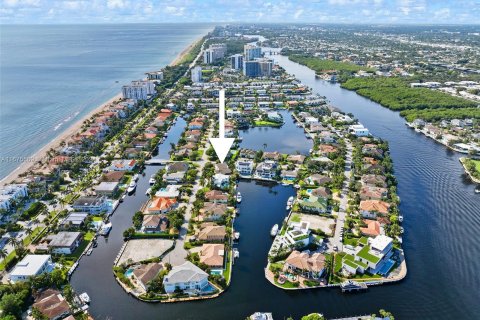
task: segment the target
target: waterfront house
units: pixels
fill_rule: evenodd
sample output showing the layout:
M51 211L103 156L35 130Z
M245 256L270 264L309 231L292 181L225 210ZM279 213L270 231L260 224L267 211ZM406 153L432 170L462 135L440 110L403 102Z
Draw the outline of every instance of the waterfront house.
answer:
M101 182L100 184L94 187L95 194L102 196L112 197L118 190L119 184L118 182Z
M314 196L315 195L311 195L307 198L303 198L298 201L300 208L304 211L311 213L326 213L328 209L328 201L326 198Z
M108 211L109 207L108 203L106 198L102 196L87 196L85 197L80 197L73 203L72 208L76 211L87 212L91 214L97 214Z
M63 319L71 313L70 307L68 303L60 291L52 288L49 288L40 292L35 295L35 299L32 307L36 309L47 319L52 320Z
M164 188L162 188L158 190L155 194L156 197L171 198L177 198L180 194L180 190L181 186L179 185L168 185Z
M217 190L212 190L205 193L205 199L210 202L217 203L227 203L228 201L228 194L224 192Z
M281 155L279 152L275 151L276 152L264 152L262 158L263 160L278 161L280 159Z
M140 266L133 270L132 274L134 279L136 280L138 284L143 290L147 291L150 280L151 281L157 277L159 273L163 270L163 264L154 262L153 263L149 263L140 265Z
M62 230L67 230L78 229L82 227L88 215L88 213L82 212L71 212L68 216L63 219L59 224L59 229Z
M297 178L298 174L298 171L296 170L282 170L281 173L281 179L284 180L289 181L293 181Z
M283 118L278 112L274 111L267 113L267 119L270 121L276 122L280 123L283 122ZM268 104L266 105L269 105L269 101Z
M199 255L200 259L200 262L212 268L219 268L223 269L224 259L224 252L225 248L224 244L203 244Z
M212 178L212 182L215 187L219 188L224 189L229 187L230 177L227 175L219 173L216 173Z
M368 174L362 176L361 180L364 185L368 185L380 187L385 188L387 187L386 178L385 176L372 174Z
M310 242L310 232L309 227L310 223L306 221L301 221L299 222L291 222L289 225L284 237L288 244L295 247L299 246L306 247Z
M225 204L219 204L211 202L204 202L204 207L199 210L200 215L198 217L200 221L217 221L224 217L227 211L227 205Z
M320 253L311 253L308 251L301 252L294 249L286 259L284 267L284 271L296 274L299 274L303 277L309 279L319 279L323 275L325 268L325 256Z
M375 219L377 216L377 214L386 215L388 212L390 205L389 203L379 200L364 200L360 202L359 209L362 216L362 217L371 219Z
M358 246L355 250L354 260L357 262L360 262L366 265L365 270L372 274L376 274L382 267L387 260L389 260L393 253L393 241L390 237L383 235L379 235L374 238L369 238L367 244Z
M29 279L30 277L39 275L46 272L50 272L53 270L54 266L50 255L37 255L27 254L21 261L17 263L15 267L8 277L11 282L25 281Z
M178 206L177 200L174 198L157 197L153 197L147 206L145 212L149 214L164 214L174 209Z
M125 174L125 172L121 171L111 171L104 173L102 176L102 181L107 182L117 182L119 183L123 181Z
M254 159L256 156L256 152L255 150L247 149L240 149L239 153L239 157L241 158L250 159Z
M360 124L356 124L358 125L353 125L349 126L349 132L358 137L370 136L369 130L362 125Z
M143 233L152 233L167 232L168 230L168 226L169 222L165 214L148 214L143 216L143 218L141 230Z
M276 177L277 167L277 163L274 161L269 160L262 162L257 165L255 173L255 178L272 180Z
M297 164L303 164L303 163L305 160L305 156L303 155L288 155L287 160L288 161Z
M199 232L197 236L198 241L215 242L222 242L225 240L226 234L226 227L224 226L219 226L212 223L203 223Z
M181 171L177 171L179 172L167 173L163 175L163 179L169 184L177 184L182 183L185 177L186 173L187 172Z
M26 184L10 184L0 188L0 209L11 210L12 204L15 200L23 198L28 197L28 189Z
M386 188L377 187L368 185L364 185L360 190L360 199L363 200L380 200L386 197L388 193L388 189Z
M56 234L47 237L47 240L49 240L48 247L52 253L57 254L71 254L77 249L81 242L83 238L81 232L71 232L63 231Z
M113 160L111 165L109 168L110 170L115 171L132 171L136 166L136 160L132 160Z
M253 172L254 168L254 161L249 159L239 159L235 164L236 169L238 172L240 176L251 176Z
M170 272L165 276L163 280L164 288L166 293L171 294L178 290L182 291L189 294L201 294L209 286L208 279L208 274L192 263L186 260L182 265L174 266Z

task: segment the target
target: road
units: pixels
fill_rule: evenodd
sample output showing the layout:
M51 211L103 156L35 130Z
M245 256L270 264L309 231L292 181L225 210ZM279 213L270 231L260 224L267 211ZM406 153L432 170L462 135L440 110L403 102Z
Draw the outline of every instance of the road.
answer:
M340 209L337 216L336 225L334 236L330 240L330 245L329 250L333 250L333 247L337 246L339 252L343 250L342 235L341 235L343 228L345 220L347 207L348 207L348 200L349 186L352 176L352 152L353 148L350 140L346 140L346 148L347 148L344 173L346 178L343 184L341 192L340 205Z

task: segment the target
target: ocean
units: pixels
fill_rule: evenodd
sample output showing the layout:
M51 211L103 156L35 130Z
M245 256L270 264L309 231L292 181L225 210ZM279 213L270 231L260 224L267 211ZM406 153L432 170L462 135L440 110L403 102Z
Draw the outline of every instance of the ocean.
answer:
M101 25L0 25L0 179L7 175L33 154L95 108L120 92L121 86L132 80L143 78L145 72L159 69L170 63L177 55L191 43L212 29L212 25L202 24L105 24Z

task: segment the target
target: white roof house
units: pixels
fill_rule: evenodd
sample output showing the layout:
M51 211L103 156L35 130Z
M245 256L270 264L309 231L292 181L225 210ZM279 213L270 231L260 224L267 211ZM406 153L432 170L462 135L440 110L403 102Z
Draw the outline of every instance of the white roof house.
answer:
M46 272L50 272L53 268L53 263L51 259L51 255L33 255L29 254L23 258L20 262L18 262L14 269L10 274L9 279L13 282L23 281L27 280L30 276L36 276Z
M208 274L198 267L192 263L188 261L178 266L174 266L170 272L165 276L163 282L165 289L166 293L173 293L177 289L193 293L197 293L203 289L208 285Z
M166 187L159 190L155 193L156 198L157 197L174 198L178 197L180 193L179 189L181 188L181 185L167 185Z
M389 250L389 247L391 247L393 242L393 239L387 236L383 235L379 235L374 238L370 238L368 239L370 246L372 249L381 253L384 253Z

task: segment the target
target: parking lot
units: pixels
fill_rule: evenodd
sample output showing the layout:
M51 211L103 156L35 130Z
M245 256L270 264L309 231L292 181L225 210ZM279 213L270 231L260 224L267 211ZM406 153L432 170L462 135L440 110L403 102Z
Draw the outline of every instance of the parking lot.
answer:
M117 264L138 262L144 260L149 259L160 256L173 245L173 240L161 239L138 239L134 240L129 240Z

